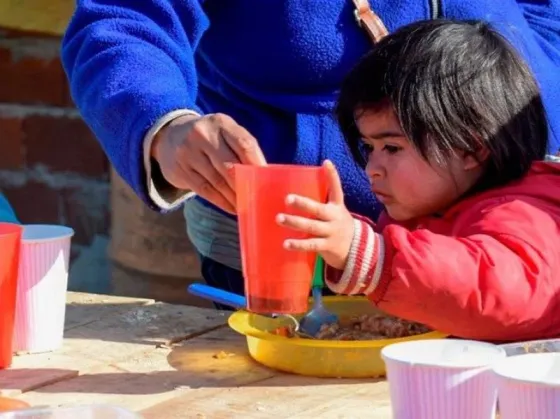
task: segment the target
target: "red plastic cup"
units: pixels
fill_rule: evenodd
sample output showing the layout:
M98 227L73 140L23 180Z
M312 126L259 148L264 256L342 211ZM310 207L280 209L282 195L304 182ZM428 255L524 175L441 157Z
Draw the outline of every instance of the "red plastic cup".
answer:
M17 283L21 238L23 228L18 225L6 223L0 223L0 368L6 368L10 366L12 362L12 344L14 329L16 298Z
M284 241L289 238L306 238L306 235L280 226L276 223L276 216L280 213L297 214L286 206L285 201L288 194L298 194L325 203L328 191L328 179L324 168L318 167L287 165L271 165L263 166L235 165L235 182L242 262L248 311L263 314L269 313L290 314L305 313L308 309L308 301L316 256L315 252L298 252L285 250L283 246Z

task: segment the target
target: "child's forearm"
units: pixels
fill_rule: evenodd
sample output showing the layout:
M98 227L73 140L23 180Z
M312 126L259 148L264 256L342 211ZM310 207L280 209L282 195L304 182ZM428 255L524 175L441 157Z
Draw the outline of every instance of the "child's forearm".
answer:
M326 266L326 271L325 280L330 289L336 293L349 295L360 294L370 295L374 292L377 286L383 270L385 253L383 237L375 232L373 223L366 219L361 217L355 217L354 222L354 235L345 269L341 271Z
M326 283L335 292L342 294L364 294L381 309L392 315L426 324L430 327L461 337L485 340L529 339L556 335L559 331L550 317L560 287L548 277L547 269L530 270L529 266L545 266L540 254L531 251L528 245L510 235L497 236L488 231L474 231L468 237L456 237L435 234L426 230L411 231L395 225L387 226L381 234L375 232L372 224L356 219L354 237L348 263L343 271L326 268ZM520 249L524 257L510 249Z

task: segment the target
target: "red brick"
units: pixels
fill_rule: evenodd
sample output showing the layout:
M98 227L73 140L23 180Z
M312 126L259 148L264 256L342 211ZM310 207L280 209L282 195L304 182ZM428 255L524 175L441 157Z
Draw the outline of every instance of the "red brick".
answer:
M22 120L20 118L6 117L0 116L0 142L2 150L0 154L0 169L18 169L23 167L24 163L24 157L22 148L23 142Z
M59 58L48 60L30 57L23 57L15 62L12 58L12 53L5 49L0 51L0 102L27 104L45 104L59 106L64 106L68 104L67 95L66 78Z
M56 171L73 172L92 177L103 178L108 178L108 163L105 155L92 133L83 121L79 118L67 117L39 116L29 116L24 121L23 128L25 137L26 159L28 165L43 164Z
M38 31L23 30L14 28L3 28L1 37L6 39L21 38L35 38L39 37L45 39L51 39L56 40L60 39L60 36L55 34L50 33L46 33Z

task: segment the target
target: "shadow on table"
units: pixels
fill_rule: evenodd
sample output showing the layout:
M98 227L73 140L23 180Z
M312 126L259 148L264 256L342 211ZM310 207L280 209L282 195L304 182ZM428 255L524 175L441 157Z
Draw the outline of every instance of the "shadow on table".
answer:
M30 391L37 387L38 383L44 384L45 378L52 383L60 380L69 379L78 376L79 371L59 368L18 368L16 369L6 369L0 370L0 391L1 395L9 395L16 394L20 392Z
M149 395L169 392L174 390L199 389L209 388L220 389L243 387L291 387L326 386L375 382L380 380L370 379L357 380L353 379L323 379L289 375L275 374L271 373L268 377L262 377L259 381L246 382L238 377L228 380L218 374L213 373L189 375L171 371L164 372L140 373L117 372L111 373L94 373L81 375L73 379L60 382L33 390L39 393L85 393L133 395Z
M202 389L207 388L222 389L240 387L291 387L324 386L375 382L379 379L344 379L307 377L281 373L258 364L248 356L245 340L240 338L230 329L222 329L188 341L172 349L158 361L156 357L141 359L130 358L126 361L114 363L110 365L114 372L93 372L84 374L69 380L36 389L39 393L89 393L112 394L158 394L180 389Z
M322 386L371 382L376 380L322 379L283 374L259 365L249 357L245 338L226 326L226 314L216 311L184 306L126 300L120 301L108 297L106 303L102 300L77 302L67 306L67 318L64 347L52 353L52 360L45 358L44 362L52 362L53 367L66 363L70 368L76 367L83 374L46 382L27 390L39 393L124 394L143 395L164 393L178 389L233 388L240 386L269 387L293 387ZM189 337L173 345L167 348L165 341L177 337ZM35 370L27 368L26 373L33 377ZM91 362L92 368L79 362Z

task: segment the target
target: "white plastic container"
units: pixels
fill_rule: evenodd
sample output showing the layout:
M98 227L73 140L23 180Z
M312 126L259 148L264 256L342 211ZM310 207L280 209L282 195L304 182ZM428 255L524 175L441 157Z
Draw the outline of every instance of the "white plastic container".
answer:
M133 412L116 406L106 405L93 405L91 406L33 409L15 411L11 412L0 413L0 419L141 419L141 416Z
M394 419L434 419L438 418L469 419L491 419L495 417L497 394L494 377L491 368L496 362L506 357L505 351L500 347L486 343L474 341L446 339L438 340L421 340L398 343L387 346L380 352L386 364Z
M510 357L498 363L494 368L497 383L500 408L500 419L560 419L560 353L535 353L533 354L519 355Z
M68 227L55 225L26 225L23 232L18 281L13 348L14 352L34 353L52 351L61 347L63 339L69 260L71 239L75 231Z

